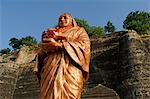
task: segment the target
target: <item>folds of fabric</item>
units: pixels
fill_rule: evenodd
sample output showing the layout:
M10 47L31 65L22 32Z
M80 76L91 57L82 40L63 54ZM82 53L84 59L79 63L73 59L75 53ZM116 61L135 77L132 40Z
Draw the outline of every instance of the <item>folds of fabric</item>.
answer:
M41 71L40 90L40 99L80 99L80 97L82 90L84 81L87 80L89 71L90 53L90 41L87 34L83 28L75 27L74 27L61 34L66 37L66 40L62 42L62 44L64 48L63 50L57 50L59 51L51 52L47 53L47 55L44 59L42 68L43 67Z

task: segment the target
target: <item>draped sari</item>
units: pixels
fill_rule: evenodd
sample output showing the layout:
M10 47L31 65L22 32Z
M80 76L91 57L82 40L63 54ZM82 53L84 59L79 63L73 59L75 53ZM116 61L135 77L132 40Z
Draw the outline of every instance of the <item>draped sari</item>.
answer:
M81 93L83 89L83 85L84 83L88 78L89 72L90 52L90 41L88 36L85 30L81 27L75 26L63 32L63 33L59 35L62 36L66 37L66 40L62 40L61 42L62 44L62 48L57 48L55 51L51 52L51 45L44 47L50 47L46 49L43 49L48 51L46 52L48 53L39 55L39 67L43 67L42 68L40 72L40 99L80 99Z

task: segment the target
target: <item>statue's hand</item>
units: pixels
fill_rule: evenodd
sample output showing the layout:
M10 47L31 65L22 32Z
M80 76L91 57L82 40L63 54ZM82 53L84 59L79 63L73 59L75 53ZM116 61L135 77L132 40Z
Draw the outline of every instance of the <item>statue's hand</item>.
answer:
M53 40L50 41L52 42L49 42L50 45L56 48L57 47L61 47L61 45L62 47L61 42L58 42L53 39Z
M57 48L61 46L62 45L58 42L56 42L55 40L50 42L45 43L41 43L40 45L41 49L45 52L52 52L56 51Z
M58 40L66 40L66 37L64 36L56 36L55 39Z
M43 43L50 42L54 40L53 38L43 38L42 41Z
M55 36L55 32L53 31L49 31L51 30L47 31L48 32L44 31L42 34L42 42L43 40L43 39L54 38Z

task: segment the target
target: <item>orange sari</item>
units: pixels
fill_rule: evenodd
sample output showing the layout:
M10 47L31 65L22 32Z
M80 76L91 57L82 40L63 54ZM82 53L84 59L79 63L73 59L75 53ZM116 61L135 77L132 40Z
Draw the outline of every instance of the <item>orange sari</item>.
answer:
M51 52L49 47L46 49L48 53L43 57L41 58L43 59L42 63L39 64L42 65L42 69L40 73L41 78L40 83L40 99L80 99L81 94L83 87L84 82L88 79L89 72L90 52L90 41L88 36L85 30L84 29L77 26L75 27L73 27L63 32L63 33L59 35L62 36L66 37L66 40L62 41L62 44L63 48L55 50L54 52Z

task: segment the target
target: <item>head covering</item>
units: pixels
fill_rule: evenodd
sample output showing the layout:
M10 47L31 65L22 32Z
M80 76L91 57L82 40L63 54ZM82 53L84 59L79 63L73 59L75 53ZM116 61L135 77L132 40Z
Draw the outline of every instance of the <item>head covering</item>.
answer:
M61 15L60 16L59 18L65 15L69 15L72 19L72 23L73 27L74 27L78 26L75 20L72 15L68 13L65 13Z

